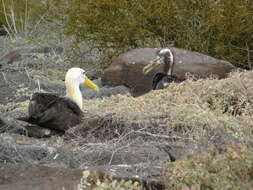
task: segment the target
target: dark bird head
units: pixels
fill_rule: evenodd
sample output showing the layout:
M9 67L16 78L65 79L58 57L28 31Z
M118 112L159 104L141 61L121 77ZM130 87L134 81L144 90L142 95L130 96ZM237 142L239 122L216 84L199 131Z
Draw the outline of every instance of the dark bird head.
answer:
M159 49L156 54L157 54L157 57L153 60L147 65L143 68L143 73L146 74L147 74L153 70L158 66L162 64L164 65L164 72L167 74L171 68L170 65L173 64L173 55L170 49L169 48L165 48L163 49Z

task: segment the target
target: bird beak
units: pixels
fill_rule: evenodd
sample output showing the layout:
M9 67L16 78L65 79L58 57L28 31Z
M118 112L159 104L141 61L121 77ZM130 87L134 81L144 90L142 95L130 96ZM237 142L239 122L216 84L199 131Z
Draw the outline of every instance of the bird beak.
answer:
M153 70L158 66L161 65L161 59L162 58L158 57L152 61L147 65L143 68L143 73L146 74L147 74Z
M96 91L100 91L99 90L98 86L94 83L87 77L85 77L84 82L85 85L92 89Z

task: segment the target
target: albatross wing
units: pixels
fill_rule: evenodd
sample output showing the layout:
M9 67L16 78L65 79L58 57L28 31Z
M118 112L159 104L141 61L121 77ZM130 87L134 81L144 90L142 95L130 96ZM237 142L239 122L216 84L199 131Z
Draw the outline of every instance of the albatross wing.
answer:
M39 126L56 130L64 131L75 125L79 124L81 121L82 116L82 112L77 104L71 100L67 98L63 97L59 97L56 95L48 93L35 93L32 97L32 98L29 104L28 111L29 116L28 117L18 118L20 120L26 121L26 122L39 125Z

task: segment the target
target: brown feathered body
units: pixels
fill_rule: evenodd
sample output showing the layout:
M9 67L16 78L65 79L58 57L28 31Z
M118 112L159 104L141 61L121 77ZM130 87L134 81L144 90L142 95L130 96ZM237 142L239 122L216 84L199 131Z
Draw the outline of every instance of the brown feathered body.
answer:
M81 123L82 117L82 111L76 103L70 99L66 97L60 97L56 95L48 93L34 93L28 107L28 117L17 118L20 120L25 121L29 123L39 125L39 126L51 129L57 130L64 131L80 123Z

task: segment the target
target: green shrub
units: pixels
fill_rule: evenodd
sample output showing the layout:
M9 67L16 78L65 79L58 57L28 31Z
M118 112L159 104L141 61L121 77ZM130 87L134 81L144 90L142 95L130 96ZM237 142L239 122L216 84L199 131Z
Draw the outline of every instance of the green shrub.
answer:
M167 46L169 42L174 41L176 47L183 48L200 52L219 58L227 60L236 65L245 68L251 68L253 57L253 5L252 0L242 0L238 1L230 0L221 0L217 1L207 0L191 0L187 1L177 0L145 0L141 1L137 0L68 0L68 6L63 7L68 19L66 25L67 33L77 36L77 42L84 41L90 41L94 42L94 47L101 49L112 47L122 51L131 48L147 46Z
M235 189L252 189L253 185L253 155L252 148L248 148L244 146L235 147L224 148L224 153L221 154L211 148L208 151L183 160L168 164L168 167L165 173L167 177L167 188L172 190L181 189L189 189L196 190L200 189L205 190L207 189L212 190L224 189L222 190Z
M139 190L143 189L140 184L139 182L135 181L128 180L128 181L121 179L123 180L119 180L113 179L113 175L105 176L104 179L99 179L99 178L94 171L92 172L88 170L84 170L86 171L83 171L83 175L81 179L79 184L77 186L76 190L92 189L93 190Z

